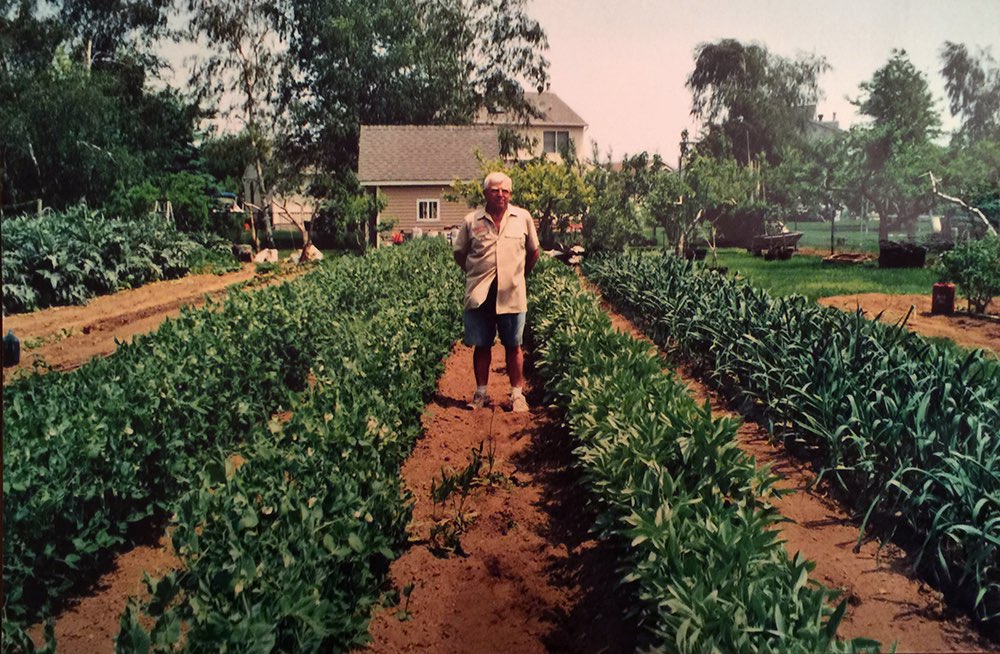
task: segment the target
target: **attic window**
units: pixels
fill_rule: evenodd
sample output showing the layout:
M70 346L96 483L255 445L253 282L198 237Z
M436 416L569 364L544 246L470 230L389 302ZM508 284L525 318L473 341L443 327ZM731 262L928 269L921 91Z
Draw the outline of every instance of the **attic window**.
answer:
M557 153L561 152L568 147L569 141L569 131L544 131L543 136L543 152L548 153Z

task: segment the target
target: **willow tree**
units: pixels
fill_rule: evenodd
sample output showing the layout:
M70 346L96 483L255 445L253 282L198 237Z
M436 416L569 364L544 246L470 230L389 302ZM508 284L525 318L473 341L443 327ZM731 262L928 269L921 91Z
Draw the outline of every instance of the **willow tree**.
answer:
M255 182L260 192L260 200L254 211L254 224L264 229L262 241L266 247L273 247L270 210L270 181L266 174L265 162L275 141L282 108L277 96L279 79L288 61L278 31L282 23L283 6L280 0L216 0L212 2L189 1L190 20L188 36L205 47L206 54L196 59L190 81L200 100L208 100L219 106L223 117L241 122L252 145ZM254 241L258 244L255 230Z
M285 32L297 73L283 79L284 92L292 99L292 120L284 149L304 166L312 166L333 172L335 180L346 181L356 167L360 124L454 124L471 122L480 109L502 110L519 117L532 111L522 91L522 83L541 91L547 82L546 37L538 22L528 17L524 0L288 0Z
M804 55L791 59L770 52L764 45L755 43L745 44L733 39L723 39L717 42L699 44L695 50L695 67L685 83L692 94L691 115L703 123L702 148L717 156L731 156L745 165L762 155L774 164L779 157L781 148L800 137L806 124L813 117L807 107L816 103L822 96L818 83L818 76L830 68L824 56Z

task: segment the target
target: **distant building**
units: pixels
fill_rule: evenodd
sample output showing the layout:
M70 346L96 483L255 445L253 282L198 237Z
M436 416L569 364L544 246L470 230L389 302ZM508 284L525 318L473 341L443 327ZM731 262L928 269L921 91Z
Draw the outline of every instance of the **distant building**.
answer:
M499 157L499 141L496 127L484 125L458 126L393 126L361 125L358 176L363 188L382 191L387 203L379 217L393 217L398 221L394 229L411 234L416 230L426 234L440 233L461 222L468 209L463 203L449 202L442 197L455 179L469 180L481 176L476 152L488 160Z
M546 91L541 93L526 93L525 97L532 106L542 114L540 118L532 119L527 126L521 125L504 112L481 111L476 118L476 123L512 127L535 143L533 150L518 153L516 159L529 159L543 154L550 159L559 160L561 152L571 141L578 154L584 153L584 133L588 124L576 112L554 93Z
M469 209L464 203L446 201L443 196L454 180L479 180L481 173L476 156L478 151L486 160L500 157L499 130L503 127L510 127L536 141L533 151L517 152L517 160L542 155L557 160L561 150L570 139L578 150L583 144L586 123L554 93L526 94L527 99L543 113L527 125L517 125L506 113L482 112L474 125L457 126L362 125L360 130L358 178L362 186L370 192L382 191L387 203L377 220L391 217L397 220L395 230L407 233L442 234L459 224Z
M816 104L809 104L800 108L803 113L806 120L805 125L805 136L811 141L822 140L832 138L844 131L840 127L834 111L830 120L824 120L824 114L816 114Z

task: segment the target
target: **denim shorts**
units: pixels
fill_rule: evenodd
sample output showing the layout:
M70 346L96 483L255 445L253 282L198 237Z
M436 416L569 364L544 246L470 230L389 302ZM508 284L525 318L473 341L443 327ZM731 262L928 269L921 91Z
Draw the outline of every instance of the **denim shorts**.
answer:
M526 312L496 315L496 287L494 283L484 304L477 308L465 310L463 318L465 335L464 342L466 346L483 347L491 347L498 333L501 344L507 347L521 346Z

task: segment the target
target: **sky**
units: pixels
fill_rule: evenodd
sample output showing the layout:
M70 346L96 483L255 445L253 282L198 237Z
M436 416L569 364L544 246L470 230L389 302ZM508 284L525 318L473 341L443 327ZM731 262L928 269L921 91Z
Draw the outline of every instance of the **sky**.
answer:
M818 79L825 96L818 104L817 113L845 128L861 120L847 98L858 98L860 84L887 62L893 48L905 49L912 63L926 75L946 129L958 127L948 110L939 54L945 40L966 44L974 54L983 46L1000 60L1000 0L712 0L528 0L526 13L540 22L549 39L550 91L556 93L588 123L587 138L598 143L602 158L610 152L614 159L644 151L660 153L667 162L676 162L681 131L687 128L694 137L699 129L690 116L691 96L684 83L694 65L693 51L698 44L726 38L762 43L772 53L791 58L803 53L824 56L832 68ZM590 156L591 144L577 150Z

